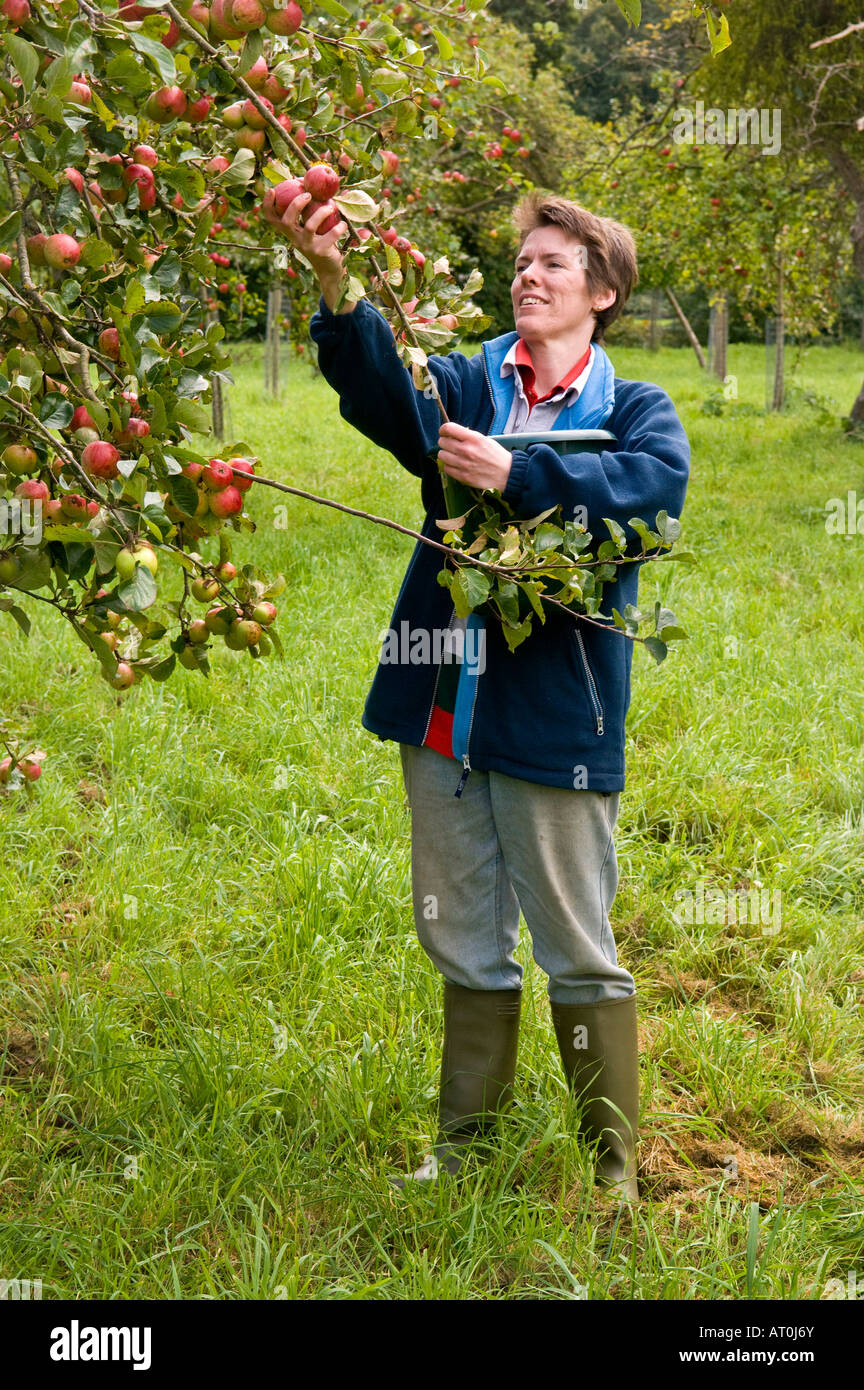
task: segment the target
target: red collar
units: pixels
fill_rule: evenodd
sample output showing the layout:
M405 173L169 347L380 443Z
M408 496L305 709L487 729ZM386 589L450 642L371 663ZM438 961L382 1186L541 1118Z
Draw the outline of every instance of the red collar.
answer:
M542 397L537 396L535 389L535 372L529 349L523 339L519 338L516 345L515 363L520 372L524 391L531 408L541 400L546 400L559 391L570 385L581 373L588 364L591 350L590 344L585 354L559 381L553 388Z

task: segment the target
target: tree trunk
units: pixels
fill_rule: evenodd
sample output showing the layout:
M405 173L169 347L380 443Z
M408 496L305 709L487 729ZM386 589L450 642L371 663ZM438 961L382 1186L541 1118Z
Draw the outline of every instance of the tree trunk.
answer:
M781 255L778 272L776 327L774 380L772 400L772 410L779 411L783 407L785 391L785 319L784 286L784 263Z
M664 293L682 325L690 343L694 350L701 368L705 369L706 361L698 338L672 290L667 287ZM862 333L864 333L864 325L862 325Z
M725 295L720 295L711 309L710 357L712 373L722 381L727 377L728 322L728 307Z
M660 328L659 321L660 291L655 289L651 291L650 304L649 333L649 351L658 352L660 345Z
M221 440L225 438L225 417L224 402L221 379L214 375L210 377L211 387L211 409L212 431L215 437ZM199 289L199 300L205 310L205 322L207 326L218 322L218 311L206 310L207 290L202 284Z
M861 347L864 348L864 309L862 309L861 328Z
M280 390L280 322L282 299L282 289L280 283L273 283L268 290L267 320L265 342L265 389L271 396L278 397Z
M844 149L838 146L829 146L827 151L830 162L840 177L847 191L855 204L856 210L851 232L853 255L853 263L860 277L864 280L864 173ZM850 419L853 424L859 425L864 424L864 385L863 383L850 413ZM864 326L862 326L862 338L864 338Z

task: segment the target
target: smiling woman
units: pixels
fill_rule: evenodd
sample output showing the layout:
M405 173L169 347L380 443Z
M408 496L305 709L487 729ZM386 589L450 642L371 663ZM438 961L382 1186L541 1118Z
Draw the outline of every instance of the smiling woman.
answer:
M411 816L414 919L420 943L444 979L444 1036L437 1140L413 1177L420 1182L458 1171L478 1134L490 1128L511 1098L515 1078L523 970L516 958L521 907L532 936L535 959L548 976L552 1018L567 1080L585 1099L580 1133L599 1148L595 1180L624 1200L637 1201L638 1061L634 980L618 960L608 915L618 884L613 834L624 777L624 734L633 643L555 610L512 651L499 625L476 612L458 620L450 592L438 582L439 555L418 542L387 631L448 636L448 641L412 643L404 662L383 651L362 719L367 730L399 743ZM286 224L283 229L305 253L320 251L321 304L310 325L324 378L338 391L343 417L421 479L427 538L447 512L441 472L474 489L492 490L515 524L559 508L564 520L602 537L607 519L624 531L632 518L681 513L689 466L688 442L668 394L652 384L618 380L601 343L604 329L621 311L637 277L634 239L625 228L558 197L533 194L513 211L521 236L512 289L515 330L485 342L472 359L456 351L428 359L447 417L442 426L437 401L416 388L384 316L365 299L333 311L343 270L334 232L323 238ZM556 449L548 436L607 430L600 443L574 453ZM639 564L624 565L614 586L617 607L636 603ZM492 436L527 434L524 447L505 448Z

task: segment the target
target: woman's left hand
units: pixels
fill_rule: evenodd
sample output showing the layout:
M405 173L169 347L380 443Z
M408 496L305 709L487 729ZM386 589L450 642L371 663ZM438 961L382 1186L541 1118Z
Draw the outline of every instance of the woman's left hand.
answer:
M486 435L451 421L441 425L439 436L439 459L444 471L450 476L468 486L480 489L493 488L501 492L506 488L513 459L509 451Z

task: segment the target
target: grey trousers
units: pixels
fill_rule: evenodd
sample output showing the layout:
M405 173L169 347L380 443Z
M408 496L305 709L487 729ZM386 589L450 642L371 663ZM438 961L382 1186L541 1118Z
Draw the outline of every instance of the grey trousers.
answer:
M613 835L620 794L555 788L473 769L458 800L454 795L462 766L429 748L400 744L403 772L412 823L412 891L416 931L424 950L445 979L473 990L520 989L524 972L514 956L519 934L520 905L531 935L534 959L547 975L549 999L560 1004L589 1004L635 994L634 978L618 964L608 913L617 889L618 874Z

